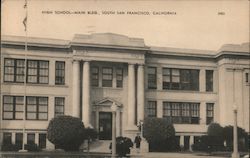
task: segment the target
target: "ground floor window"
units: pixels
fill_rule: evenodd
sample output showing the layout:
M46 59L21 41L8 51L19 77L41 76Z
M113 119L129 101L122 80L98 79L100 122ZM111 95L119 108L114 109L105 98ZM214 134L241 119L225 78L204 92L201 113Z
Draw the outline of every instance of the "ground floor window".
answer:
M39 136L39 148L43 149L46 148L46 134L44 133L40 133Z
M8 132L4 132L3 135L3 144L11 144L12 142L11 143L12 138L12 134Z
M15 143L20 151L21 148L22 150L23 138L23 133L16 133Z
M35 133L28 133L27 136L27 144L35 144Z

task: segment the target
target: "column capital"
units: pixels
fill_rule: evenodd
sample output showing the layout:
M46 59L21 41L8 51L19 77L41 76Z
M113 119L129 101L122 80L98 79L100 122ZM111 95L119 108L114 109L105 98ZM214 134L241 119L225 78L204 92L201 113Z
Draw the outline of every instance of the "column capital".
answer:
M92 61L89 59L81 59L81 61L85 63L85 62L88 63Z
M145 63L140 63L136 65L138 65L138 67L144 67L145 65Z

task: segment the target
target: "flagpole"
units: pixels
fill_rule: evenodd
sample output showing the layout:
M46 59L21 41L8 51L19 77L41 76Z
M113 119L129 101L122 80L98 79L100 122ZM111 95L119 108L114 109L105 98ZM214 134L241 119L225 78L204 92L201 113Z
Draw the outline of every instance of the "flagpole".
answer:
M27 152L27 150L25 150L25 134L26 122L25 124L26 118L26 90L27 74L27 56L28 48L27 44L28 46L27 33L27 21L28 11L27 0L25 0L25 6L24 4L25 12L25 18L23 22L25 29L25 50L24 55L25 61L24 66L25 64L24 68L25 66L24 73L24 98L23 115L23 132L22 130L23 135L22 148L21 152Z

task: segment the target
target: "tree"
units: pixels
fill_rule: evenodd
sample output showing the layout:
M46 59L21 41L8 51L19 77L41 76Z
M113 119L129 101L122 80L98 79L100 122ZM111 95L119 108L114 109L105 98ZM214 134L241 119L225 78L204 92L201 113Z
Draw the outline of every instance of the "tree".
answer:
M161 118L146 118L144 121L143 135L149 143L150 151L165 151L174 150L172 149L173 143L170 150L170 145L169 147L168 142L174 142L176 141L171 141L175 139L175 131L174 127L167 119ZM177 148L177 144L176 147L174 148Z
M211 123L208 127L208 128L207 132L208 136L219 136L219 137L223 135L223 127L221 126L217 123Z
M60 116L56 117L51 120L47 129L47 132L48 140L53 143L53 144L59 148L63 149L66 151L76 151L80 148L79 147L83 142L86 137L85 135L84 137L84 125L81 119L75 117L69 116Z

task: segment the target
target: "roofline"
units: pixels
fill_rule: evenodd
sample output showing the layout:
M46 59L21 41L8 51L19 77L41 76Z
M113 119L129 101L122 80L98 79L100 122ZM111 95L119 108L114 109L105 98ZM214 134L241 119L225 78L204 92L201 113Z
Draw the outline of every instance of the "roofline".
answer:
M54 40L54 43L44 42L38 42L40 38L40 40L45 40L47 39L45 38L28 37L28 46L35 47L57 48L62 49L69 49L75 46L84 47L101 48L118 49L135 50L144 51L152 55L172 56L187 57L193 57L204 58L217 59L222 56L226 55L235 56L244 56L248 58L250 58L250 52L237 52L236 50L228 51L223 51L219 50L219 52L213 51L211 51L211 55L207 53L211 50L202 50L194 49L194 51L202 51L206 52L204 54L196 53L186 53L185 54L185 50L192 51L192 49L183 49L184 51L182 52L175 52L175 50L153 50L153 45L152 47L148 46L145 45L144 47L130 46L109 45L100 44L86 43L75 42L70 40L50 39L48 37L47 41L48 40ZM5 39L1 38L1 48L3 44L4 45L14 45L23 46L25 45L24 36L8 36L4 35L1 37L11 37L13 38L18 37L23 39L19 40L14 41L14 40ZM32 38L38 41L36 42L29 42L29 39L33 39ZM169 49L179 49L177 48L172 48L172 47ZM62 44L58 43L55 42L62 42ZM163 48L168 48L166 47L160 47Z

